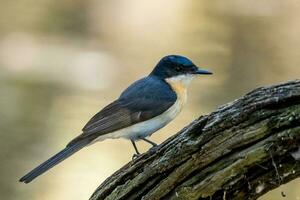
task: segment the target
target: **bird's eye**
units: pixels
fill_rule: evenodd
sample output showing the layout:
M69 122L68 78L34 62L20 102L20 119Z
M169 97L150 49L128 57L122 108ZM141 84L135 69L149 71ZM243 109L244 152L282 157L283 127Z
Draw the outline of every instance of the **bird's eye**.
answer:
M176 66L175 69L178 73L179 72L183 69L179 66Z

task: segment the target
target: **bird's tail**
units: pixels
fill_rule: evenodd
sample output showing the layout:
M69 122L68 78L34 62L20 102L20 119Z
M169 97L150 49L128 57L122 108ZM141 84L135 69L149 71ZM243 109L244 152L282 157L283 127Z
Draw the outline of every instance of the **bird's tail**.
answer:
M21 182L28 183L51 168L64 160L87 145L89 142L86 140L82 140L84 141L80 141L70 146L68 146L46 161L34 169L24 176L19 180Z

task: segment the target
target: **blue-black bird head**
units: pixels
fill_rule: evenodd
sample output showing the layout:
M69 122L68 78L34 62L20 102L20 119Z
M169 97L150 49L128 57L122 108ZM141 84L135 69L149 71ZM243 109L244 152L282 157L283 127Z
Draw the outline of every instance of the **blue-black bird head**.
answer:
M182 75L191 75L204 74L208 75L213 73L212 72L202 69L198 68L192 61L185 57L177 55L170 55L162 58L151 73L151 74L163 79L166 79Z

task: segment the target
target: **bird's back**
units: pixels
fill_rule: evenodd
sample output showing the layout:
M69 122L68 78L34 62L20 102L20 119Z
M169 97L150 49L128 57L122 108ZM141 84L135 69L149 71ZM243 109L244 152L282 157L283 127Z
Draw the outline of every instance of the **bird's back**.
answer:
M137 99L151 100L164 101L176 101L176 94L169 85L163 80L155 76L150 75L137 81L130 85L127 89L123 91L119 99L119 100L124 101L129 101Z

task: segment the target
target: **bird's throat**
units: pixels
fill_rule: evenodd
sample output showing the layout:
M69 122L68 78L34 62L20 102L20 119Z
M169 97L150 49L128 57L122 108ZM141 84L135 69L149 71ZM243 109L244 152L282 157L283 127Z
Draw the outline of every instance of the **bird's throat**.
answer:
M166 81L171 87L177 95L178 100L182 106L186 103L187 99L187 87L188 87L190 83L193 78L192 76L187 76L181 75L183 76L179 76L166 79Z

